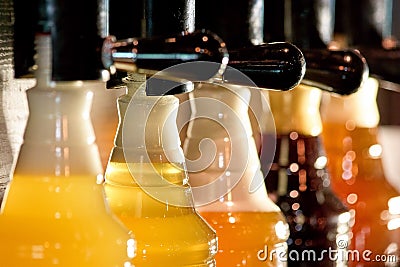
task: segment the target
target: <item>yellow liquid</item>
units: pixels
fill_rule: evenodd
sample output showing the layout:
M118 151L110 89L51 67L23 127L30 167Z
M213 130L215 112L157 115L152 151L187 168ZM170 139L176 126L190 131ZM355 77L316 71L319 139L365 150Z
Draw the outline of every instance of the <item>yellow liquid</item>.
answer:
M263 266L286 266L284 262L278 263L278 256L283 257L282 252L287 252L287 248L286 241L289 234L288 229L284 227L280 229L276 225L286 225L285 219L280 212L199 212L210 224L217 231L218 241L218 252L216 256L216 260L217 266L224 267L246 266L250 267ZM277 232L281 231L281 237L278 237ZM272 256L272 261L269 257ZM277 251L275 254L273 250Z
M33 177L16 175L10 184L0 216L0 266L9 267L19 267L23 266L36 267L54 266L67 267L75 266L96 267L123 267L134 251L127 251L127 242L130 237L126 228L118 221L112 215L106 208L103 187L97 184L94 177Z
M110 162L107 169L105 188L108 202L112 210L128 228L134 231L137 242L137 255L133 261L136 266L143 267L147 266L156 267L161 266L165 267L194 266L214 266L214 255L217 249L215 232L196 212L193 207L184 207L169 205L152 197L136 184L125 163ZM170 164L166 163L157 166L157 170L169 181L177 182L178 176L182 178L184 173ZM177 193L171 187L158 187L157 191L172 194ZM182 186L181 192L188 187ZM180 196L170 196L174 198Z

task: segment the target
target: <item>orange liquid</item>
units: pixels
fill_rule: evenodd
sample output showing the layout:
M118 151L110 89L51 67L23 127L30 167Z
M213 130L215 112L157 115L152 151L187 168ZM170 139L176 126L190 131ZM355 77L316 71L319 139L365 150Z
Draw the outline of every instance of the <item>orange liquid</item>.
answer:
M387 181L385 177L379 153L375 156L371 155L370 148L378 144L376 135L377 133L377 128L356 128L351 131L345 129L344 125L334 124L325 124L323 138L328 158L328 168L331 174L332 187L350 209L354 210L354 225L352 229L352 235L351 248L361 251L367 249L372 251L372 259L376 255L386 255L393 252L393 245L392 249L388 249L390 244L396 245L398 250L394 249L394 253L400 253L400 228L389 230L392 217L388 210L388 203L389 199L400 195ZM384 266L384 263L368 263L364 262L362 266ZM356 266L356 261L350 265Z
M95 182L95 177L41 177L15 176L9 186L0 217L0 266L11 267L29 266L34 267L56 266L65 267L77 266L94 267L122 267L129 259L127 252L128 231L120 222L116 221L105 207L103 187ZM134 251L129 252L132 257Z
M147 266L151 267L158 266L168 267L191 266L214 266L215 262L213 258L217 248L216 236L214 231L196 212L193 207L182 207L165 204L149 195L135 182L125 163L110 162L107 169L105 189L108 201L112 210L128 228L134 231L137 242L137 255L133 262L137 266L143 267ZM178 184L179 179L182 183L183 172L169 163L159 165L155 165L158 171L162 173L163 177L172 183ZM175 191L167 187L160 187L156 190L174 198ZM182 186L182 190L188 187Z
M286 242L287 236L285 231L282 238L278 237L276 227L280 223L286 226L286 221L280 212L201 212L201 214L217 232L218 240L218 252L216 256L217 266L223 267L246 266L286 266L278 264L277 256L279 252L287 252L287 247ZM270 252L274 249L278 251L276 254ZM271 254L273 257L272 261L270 258ZM266 256L266 260L262 258Z

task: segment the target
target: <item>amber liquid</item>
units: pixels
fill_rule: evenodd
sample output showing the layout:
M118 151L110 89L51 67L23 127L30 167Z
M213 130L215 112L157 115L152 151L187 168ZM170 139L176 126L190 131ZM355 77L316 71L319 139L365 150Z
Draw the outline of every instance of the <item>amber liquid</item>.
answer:
M390 226L390 221L396 217L400 217L389 213L388 208L388 203L389 199L400 195L388 182L385 177L379 152L379 145L377 141L377 128L355 128L351 130L347 130L344 125L334 124L325 124L324 129L323 138L328 158L328 167L332 175L332 187L345 204L353 211L354 219L354 225L352 228L352 233L351 248L361 251L369 249L372 253L370 258L374 260L376 255L382 255L395 254L400 252L400 224L397 229L389 230ZM350 266L385 266L385 262L370 262L362 261L362 263L356 262L350 262ZM378 150L374 152L373 148L377 148ZM388 266L399 266L398 264Z
M9 267L19 267L24 266L37 267L54 266L67 267L76 266L99 267L123 267L125 262L129 260L127 252L127 229L113 218L111 213L105 208L103 187L96 183L96 177L84 176L57 177L39 176L22 176L16 175L10 184L0 217L0 238L8 242L0 242L0 266Z
M134 230L137 247L137 255L133 261L136 266L145 267L161 266L165 267L202 266L214 266L215 262L213 257L217 250L217 245L215 232L200 216L193 207L173 206L158 200L146 193L146 188L141 187L137 184L129 171L126 163L120 163L111 161L107 167L105 189L108 202L112 210L128 228ZM173 184L181 183L185 173L170 163L153 164L158 172L164 178ZM180 197L173 194L185 192L188 186L182 185L180 192L176 192L176 187L156 187L158 182L155 180L151 189L157 188L157 192L163 192L173 198ZM147 177L150 185L152 177ZM146 171L142 174L146 179ZM151 166L141 166L146 168Z
M340 223L339 217L348 212L340 200L334 195L329 186L329 176L321 161L323 155L319 137L303 136L295 132L288 135L278 135L276 151L271 168L266 176L266 185L270 198L276 202L286 217L290 230L290 236L288 240L288 266L338 266L339 264L334 257L330 258L328 254L323 254L324 250L328 251L337 249L337 238L341 235L348 235L348 225ZM315 253L316 257L310 256L302 257L306 252Z
M201 214L217 232L218 240L218 252L216 256L216 260L217 266L225 267L234 266L245 266L249 267L266 266L285 266L286 258L282 259L287 254L286 235L287 228L285 228L286 223L284 218L280 212L201 212ZM277 231L282 236L278 238ZM279 259L282 262L278 263Z

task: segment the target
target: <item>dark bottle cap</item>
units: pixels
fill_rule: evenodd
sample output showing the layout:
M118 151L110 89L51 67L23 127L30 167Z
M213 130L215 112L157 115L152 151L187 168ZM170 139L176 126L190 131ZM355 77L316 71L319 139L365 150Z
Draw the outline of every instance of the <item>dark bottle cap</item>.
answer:
M289 43L283 42L276 42L234 50L229 52L230 58L229 65L245 74L259 87L270 89L283 90L289 90L299 84L303 77L306 66L304 57L301 51L295 46ZM229 71L224 74L224 79L231 83L240 83L240 81L236 81L234 76Z
M176 78L174 79L171 77L165 78L161 75L154 75L147 80L146 85L146 96L151 96L176 95L193 91L194 87L193 82L183 79Z
M343 95L347 95L356 92L363 82L369 75L369 69L365 59L358 50L351 49L347 50L338 50L338 51L322 49L318 50L314 49L307 50L303 49L303 53L307 63L307 69L302 83L314 86L326 91Z

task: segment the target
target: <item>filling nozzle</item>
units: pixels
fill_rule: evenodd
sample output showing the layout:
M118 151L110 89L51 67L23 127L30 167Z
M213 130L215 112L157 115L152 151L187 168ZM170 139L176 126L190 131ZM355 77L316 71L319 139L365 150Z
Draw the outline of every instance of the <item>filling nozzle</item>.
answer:
M267 43L259 45L250 46L235 50L229 51L230 58L229 65L230 66L240 71L251 79L259 88L284 91L292 89L300 83L306 71L306 62L302 52L295 45L285 42L276 42L272 43ZM236 78L239 77L228 71L224 74L224 78L228 83L239 84L242 82Z
M229 52L230 58L229 65L239 70L250 77L259 87L271 89L286 90L292 89L300 83L313 86L325 91L342 95L347 95L355 92L368 77L369 71L365 58L356 49L340 50L314 49L305 49L299 50L295 45L285 42L275 42L245 48ZM233 83L238 82L226 72L225 78Z
M171 38L147 38L116 41L112 39L107 39L103 48L103 63L111 72L115 69L152 75L148 82L152 84L147 88L161 88L164 92L153 90L146 92L151 95L172 94L187 92L193 89L189 81L196 82L219 82L254 87L261 89L290 90L300 83L305 73L305 60L301 51L292 44L284 42L271 43L235 50L229 53L229 64L228 60L228 53L225 43L214 34L210 32L202 30L193 33ZM166 92L163 88L171 88L173 83L177 84L173 91ZM250 79L243 79L243 75L238 75L239 70ZM167 86L154 86L159 83L169 84ZM184 81L186 87L177 86ZM195 64L181 64L190 62L195 62ZM219 64L210 64L212 62Z
M366 60L362 54L356 49L339 50L317 49L302 49L307 63L307 69L302 83L308 85L320 88L322 90L341 95L348 95L357 91L363 83L363 82L367 80L369 75L369 68Z
M191 81L206 81L223 74L228 63L229 55L225 44L218 36L211 32L206 30L199 30L192 33L185 33L178 35L167 37L137 38L132 38L118 41L112 36L105 39L102 49L102 61L105 68L109 70L112 75L116 70L123 71L140 73L152 76L152 81L159 81L170 85L176 82L176 86L171 92L160 92L160 94L177 94L191 91L193 87L189 85ZM198 64L188 65L191 69L181 68L181 72L176 70L180 68L173 68L173 72L169 72L168 68L184 63L190 62L195 62ZM203 68L202 62L215 62L214 68ZM149 94L154 95L159 95L154 90Z

